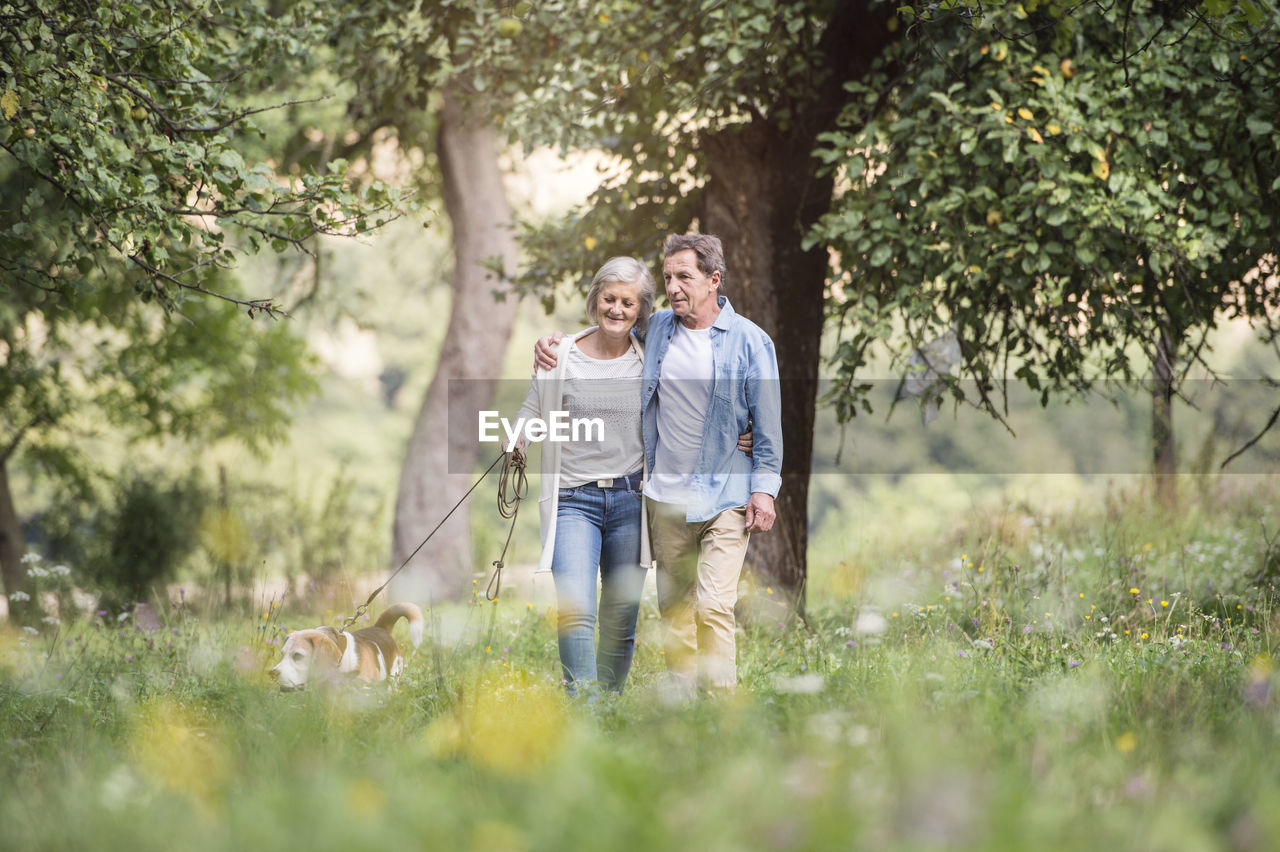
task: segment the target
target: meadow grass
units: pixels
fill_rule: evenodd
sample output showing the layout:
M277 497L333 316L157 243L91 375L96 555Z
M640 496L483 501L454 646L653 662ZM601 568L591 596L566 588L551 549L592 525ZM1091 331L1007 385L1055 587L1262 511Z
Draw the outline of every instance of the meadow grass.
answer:
M926 546L914 541L851 554L849 562L822 566L803 621L779 620L752 600L740 639L738 693L683 703L664 701L658 621L649 601L645 606L636 661L626 694L589 703L567 701L558 685L553 614L542 606L510 599L435 607L426 641L397 686L278 693L265 675L285 630L320 621L309 600L266 601L253 619L215 616L178 599L151 628L111 613L0 638L0 764L8 783L0 808L2 848L255 849L289 848L616 849L1269 849L1280 840L1280 769L1271 758L1280 737L1273 659L1280 622L1274 599L1280 510L1273 490L1215 490L1172 515L1122 493L1047 515L1017 503L974 509Z

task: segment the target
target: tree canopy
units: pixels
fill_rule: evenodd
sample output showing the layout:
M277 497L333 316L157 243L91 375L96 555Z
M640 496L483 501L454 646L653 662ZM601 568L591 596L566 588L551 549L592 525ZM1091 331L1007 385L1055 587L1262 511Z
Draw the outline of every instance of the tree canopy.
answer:
M261 4L162 0L156 2L58 3L7 2L0 5L0 149L7 155L0 159L0 268L6 293L23 286L60 292L125 285L171 309L180 306L182 292L215 293L207 286L216 269L233 267L237 254L267 243L278 250L300 246L317 234L356 233L372 225L371 216L386 215L396 198L376 183L353 193L341 162L330 163L324 172L277 176L269 162L246 162L242 135L254 132L253 114L273 106L248 100L272 86L273 76L312 50L323 30L323 10L309 2L292 3L276 14ZM276 307L270 298L242 298L216 293L244 304L251 314Z
M599 243L653 255L657 235L706 218L706 186L716 176L717 134L764 122L781 134L800 134L819 97L838 102L837 127L821 133L813 154L835 182L825 215L804 235L805 245L833 252L828 313L846 331L832 363L843 384L833 400L845 419L867 404L863 371L869 345L883 344L900 364L927 341L953 331L962 343L963 372L985 389L1013 378L1044 394L1078 391L1093 377L1131 377L1150 368L1156 340L1165 335L1177 354L1195 360L1206 332L1225 316L1248 316L1272 334L1278 303L1273 250L1280 191L1280 60L1273 3L1015 4L919 4L890 11L886 4L868 4L860 28L887 30L883 43L840 29L839 3L708 3L683 13L663 4L519 4L493 27L483 61L490 87L526 93L506 116L516 138L573 148L602 147L615 156L611 170L589 202L561 223L539 223L524 236L532 259L521 280L550 299L545 282L588 276ZM866 70L833 68L822 44L838 39L851 51L873 47ZM986 395L977 401L998 417L1000 406Z
M578 209L559 222L535 222L521 234L527 260L518 283L552 301L547 284L565 279L589 280L603 250L654 258L665 234L706 220L706 187L714 182L723 141L752 125L767 125L777 137L765 144L780 147L792 136L802 147L823 121L816 113L840 110L842 78L858 73L849 66L873 57L889 14L887 7L821 2L701 3L565 2L516 3L503 15L477 19L471 38L475 45L466 65L477 81L476 107L498 112L513 139L527 147L550 144L561 150L602 150L609 156L599 189ZM806 185L810 178L802 172L793 179Z
M886 344L899 357L952 330L962 343L963 372L988 389L1016 379L1042 393L1073 392L1098 377L1126 378L1147 373L1161 339L1171 354L1194 360L1209 329L1225 316L1249 316L1274 336L1280 295L1274 284L1276 223L1280 213L1280 54L1275 47L1275 22L1238 6L1214 22L1186 7L1133 2L1122 9L1087 4L1066 15L1052 7L996 5L973 25L957 15L920 22L869 78L852 83L840 129L825 135L818 156L842 177L841 190L809 239L835 251L838 282L831 312L848 331L834 361L845 381L839 403L847 417L861 399L856 375L871 342ZM979 401L998 414L996 399Z

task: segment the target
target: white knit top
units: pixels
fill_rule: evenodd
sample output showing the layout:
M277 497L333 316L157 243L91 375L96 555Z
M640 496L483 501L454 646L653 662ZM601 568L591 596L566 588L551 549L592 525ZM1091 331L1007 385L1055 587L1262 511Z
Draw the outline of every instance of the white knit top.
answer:
M538 572L551 572L556 536L559 488L563 485L561 468L563 444L558 442L543 442L541 453L539 507L542 548ZM555 347L559 356L556 367L550 370L537 369L528 394L518 416L550 418L556 410L563 410L564 387L570 361L566 354L576 348L575 341L596 330L592 327L565 339ZM641 511L640 561L647 571L652 564L646 512ZM632 349L642 361L643 357L643 345L633 338ZM637 424L640 419L638 395L633 400ZM643 466L643 453L639 462Z
M643 361L634 346L621 356L606 360L594 359L575 346L569 349L562 404L572 420L598 420L603 430L582 429L582 440L563 443L561 450L561 487L573 487L601 479L619 477L642 470L643 452L639 406Z

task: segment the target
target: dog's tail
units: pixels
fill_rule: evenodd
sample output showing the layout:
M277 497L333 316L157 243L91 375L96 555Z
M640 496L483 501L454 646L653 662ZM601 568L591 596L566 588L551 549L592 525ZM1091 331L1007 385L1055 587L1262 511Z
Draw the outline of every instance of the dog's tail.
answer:
M420 645L423 638L425 623L423 615L419 607L411 602L401 602L390 607L383 612L378 619L375 626L383 629L390 633L397 621L403 617L408 621L409 633L411 644L416 648Z

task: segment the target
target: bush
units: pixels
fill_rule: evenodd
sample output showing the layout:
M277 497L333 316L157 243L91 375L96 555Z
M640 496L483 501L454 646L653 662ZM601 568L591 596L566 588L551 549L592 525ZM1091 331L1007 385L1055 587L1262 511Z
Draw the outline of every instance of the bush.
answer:
M199 544L199 523L208 500L208 493L194 474L173 481L160 474L134 476L102 519L100 528L102 553L89 564L89 574L98 585L104 606L123 606L144 599L154 585L171 578L178 567Z

